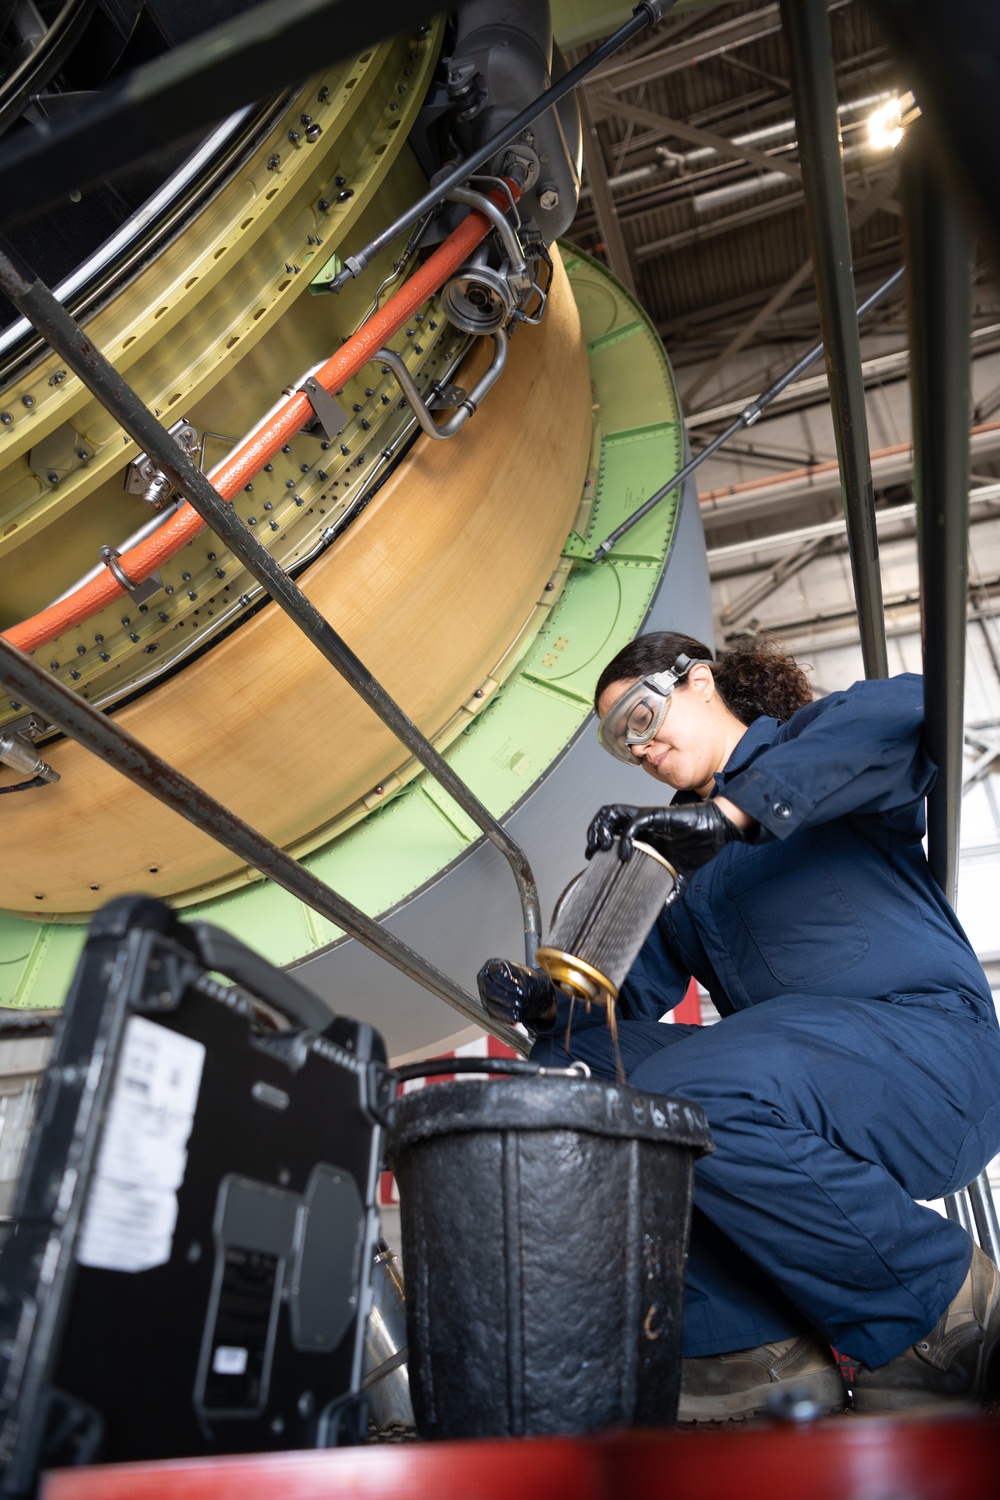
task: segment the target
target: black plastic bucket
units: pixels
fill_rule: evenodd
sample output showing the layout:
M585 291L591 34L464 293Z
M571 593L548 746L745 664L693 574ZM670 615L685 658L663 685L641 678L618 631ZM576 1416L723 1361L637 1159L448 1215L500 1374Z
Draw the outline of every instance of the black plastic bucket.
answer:
M411 1392L418 1430L427 1439L588 1432L619 1426L663 1426L676 1418L680 1378L684 1269L695 1158L713 1149L707 1123L700 1106L587 1078L515 1077L442 1083L398 1099L388 1155L399 1186L405 1275Z

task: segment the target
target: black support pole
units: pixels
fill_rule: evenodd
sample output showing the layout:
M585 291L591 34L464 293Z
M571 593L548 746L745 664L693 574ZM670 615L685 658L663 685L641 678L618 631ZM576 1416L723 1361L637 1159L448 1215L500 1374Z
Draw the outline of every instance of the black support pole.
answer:
M10 692L116 770L246 862L453 1007L470 1020L492 1032L520 1052L526 1052L525 1038L508 1028L496 1024L460 986L241 819L108 717L64 686L30 658L0 638L0 682Z
M938 767L938 778L927 800L928 856L931 871L953 907L956 903L962 791L965 654L967 624L971 286L973 247L955 205L928 164L927 122L911 125L904 150L903 193L910 355L910 375L923 654L925 742ZM980 1247L1000 1264L1000 1230L988 1176L984 1170L965 1190ZM963 1203L955 1194L944 1199L948 1216L963 1223Z
M249 532L230 504L226 503L190 457L183 452L113 366L36 275L13 260L6 246L0 241L0 288L167 477L300 629L503 854L513 872L521 902L526 961L532 965L542 929L536 882L524 852L408 717L266 549Z
M904 151L903 190L905 225L914 473L920 577L921 623L925 694L925 740L938 769L938 778L928 800L928 855L932 873L951 903L955 905L962 788L965 659L968 570L971 278L972 246L956 207L928 167L923 120L910 127Z
M840 152L836 90L829 19L824 0L781 0L782 24L789 54L790 76L807 219L832 406L864 665L867 677L887 677L888 667L864 392L845 191Z

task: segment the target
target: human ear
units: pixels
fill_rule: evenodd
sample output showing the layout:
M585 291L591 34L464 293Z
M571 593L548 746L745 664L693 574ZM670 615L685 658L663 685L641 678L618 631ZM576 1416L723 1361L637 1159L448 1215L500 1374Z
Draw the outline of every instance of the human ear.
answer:
M715 695L716 691L714 676L709 666L700 663L693 666L689 671L686 678L685 685L691 688L697 696L703 699L707 702Z

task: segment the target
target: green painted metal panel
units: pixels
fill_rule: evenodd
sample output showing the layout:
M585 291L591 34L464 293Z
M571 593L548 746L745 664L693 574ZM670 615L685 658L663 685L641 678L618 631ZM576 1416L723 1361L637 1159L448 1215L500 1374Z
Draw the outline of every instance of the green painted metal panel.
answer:
M0 913L0 1005L21 1009L47 1009L60 1007L65 997L87 930L83 926L47 924L43 926Z
M669 365L656 334L634 300L600 263L567 246L563 256L582 319L597 406L593 466L584 488L577 523L563 552L576 559L559 597L516 669L446 752L449 761L495 816L504 817L569 744L589 713L594 683L605 660L636 634L647 611L668 554L676 520L677 498L668 498L629 534L627 541L599 565L590 561L594 546L680 467L683 439L678 400ZM372 916L392 908L450 866L482 836L477 827L424 772L352 829L303 861L315 874ZM186 910L222 926L278 964L288 964L332 943L341 935L336 928L270 882L262 880ZM61 1002L86 930L76 924L37 924L0 913L0 1005L47 1007Z

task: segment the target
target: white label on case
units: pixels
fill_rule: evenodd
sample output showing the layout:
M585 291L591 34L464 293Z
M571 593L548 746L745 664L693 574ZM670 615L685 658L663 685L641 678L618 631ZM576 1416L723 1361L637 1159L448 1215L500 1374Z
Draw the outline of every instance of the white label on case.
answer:
M248 1349L241 1347L219 1345L214 1352L212 1362L213 1372L222 1375L242 1376L246 1371L248 1364Z
M83 1265L134 1273L166 1263L170 1257L177 1214L177 1190L183 1181L190 1135L199 1092L206 1050L204 1045L137 1015L127 1021L114 1087L89 1196L76 1259Z

